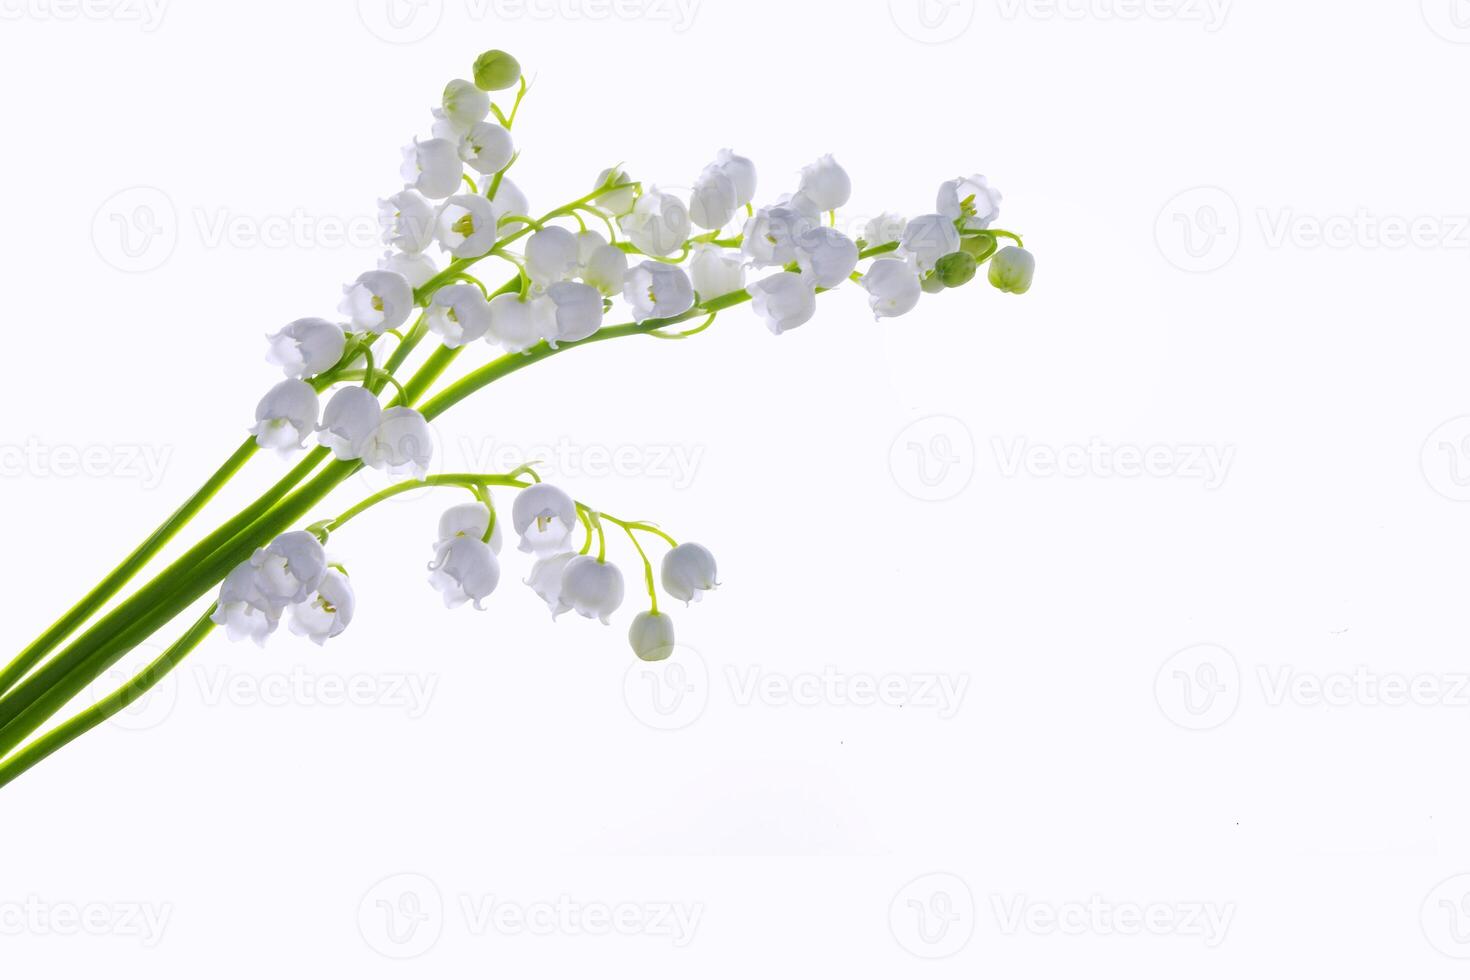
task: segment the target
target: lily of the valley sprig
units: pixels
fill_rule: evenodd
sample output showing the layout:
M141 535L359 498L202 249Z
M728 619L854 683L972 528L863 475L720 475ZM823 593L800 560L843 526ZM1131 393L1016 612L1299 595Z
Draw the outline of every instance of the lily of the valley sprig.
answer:
M793 190L757 207L757 168L751 160L726 148L694 180L687 196L643 184L617 163L593 176L585 193L537 215L509 173L521 158L512 133L528 87L514 58L493 50L476 59L472 80L451 80L426 132L403 149L400 186L378 202L386 252L376 267L353 276L339 296L268 334L266 358L284 375L260 397L245 440L207 481L117 567L0 672L0 786L145 694L216 629L263 644L284 623L294 632L324 644L351 628L360 584L367 595L383 594L350 576L353 518L394 495L428 486L451 496L436 528L424 529L426 580L449 608L489 609L503 597L502 544L514 536L525 563L518 576L555 618L569 612L608 624L627 604L628 583L614 556L642 572L627 637L636 657L660 661L677 649L668 599L688 604L719 585L715 554L650 522L620 519L542 480L531 462L508 473L428 474L433 461L432 420L499 379L572 349L626 337L686 340L709 328L722 313L746 302L775 335L798 328L812 319L821 293L855 281L879 321L909 313L925 294L966 285L987 262L989 283L1005 293L1029 290L1035 263L1017 235L993 227L1002 197L982 175L942 183L933 212L908 218L883 212L854 241L835 226L853 191L849 174L828 154L803 169ZM110 609L103 610L262 448L295 463L257 498ZM56 723L76 698L128 653L212 595L214 600L159 657L112 694ZM340 512L324 509L329 495L363 466L403 479ZM441 383L451 365L473 347L493 355L454 380ZM482 268L499 263L508 279L489 286ZM492 102L492 92L511 92L506 104Z

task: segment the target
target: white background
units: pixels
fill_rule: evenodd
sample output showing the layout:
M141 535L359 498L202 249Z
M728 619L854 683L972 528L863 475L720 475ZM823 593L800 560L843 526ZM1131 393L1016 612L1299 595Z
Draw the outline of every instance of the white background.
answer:
M857 188L845 219L929 210L941 179L980 170L1007 194L1000 225L1022 232L1040 261L1035 290L1015 298L978 283L875 325L855 287L824 298L812 323L777 339L742 309L693 342L618 341L528 369L448 414L437 427L447 469L564 446L558 481L612 514L653 519L716 550L725 586L676 620L686 649L662 672L635 667L623 635L639 595L632 552L616 541L631 596L614 627L548 618L512 555L489 612L443 611L422 572L443 495L385 505L333 539L358 584L358 620L324 651L283 633L264 651L213 637L141 708L83 739L0 793L0 964L8 975L247 976L332 970L362 977L473 975L1046 977L1088 972L1146 977L1461 975L1470 950L1465 624L1470 393L1462 284L1470 257L1463 107L1470 57L1470 10L1462 0L1384 2L883 0L518 7L438 0L388 16L384 0L327 4L2 0L5 360L0 398L6 649L19 649L191 491L242 438L257 397L278 376L261 360L263 333L299 316L333 314L340 285L374 262L374 199L395 189L399 145L427 129L427 108L484 47L511 49L537 79L518 126L518 179L539 212L583 192L598 169L622 159L641 180L680 187L725 144L757 159L767 200L819 153L836 152ZM287 465L262 454L209 516L222 518ZM123 254L119 220L159 232L136 257ZM1128 454L1153 449L1151 472L1127 475ZM330 514L373 485L366 479L333 498Z

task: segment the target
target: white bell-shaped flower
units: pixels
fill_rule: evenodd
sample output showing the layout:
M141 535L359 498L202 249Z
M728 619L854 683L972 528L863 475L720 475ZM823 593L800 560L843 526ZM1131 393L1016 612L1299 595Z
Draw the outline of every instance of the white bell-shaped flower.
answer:
M901 251L906 255L913 257L920 272L930 272L941 257L960 249L960 237L952 220L940 214L929 214L912 218L906 226L901 241Z
M918 273L910 263L900 258L885 257L876 259L860 279L860 283L869 295L869 305L876 319L900 316L912 310L920 299L922 288Z
M501 576L499 562L491 547L479 538L466 535L451 540L439 551L430 567L430 584L441 593L446 607L455 608L472 601L476 609L483 609L482 602L495 590Z
M490 304L479 287L466 283L454 283L439 288L434 294L426 313L427 326L441 338L445 347L456 348L479 339L486 334L490 326Z
M433 436L427 420L415 409L404 406L396 406L383 411L377 425L361 447L361 458L366 465L393 475L411 474L415 479L424 480L433 457Z
M493 248L498 236L497 224L499 216L494 206L487 198L473 194L458 194L448 198L441 208L436 221L436 237L442 247L456 258L477 258L486 255Z
M577 234L577 271L580 278L605 296L614 296L622 292L629 266L628 256L625 252L609 244L601 234L592 230L586 230Z
M316 537L308 531L294 531L281 534L266 547L257 549L249 560L254 570L255 585L266 602L279 609L304 601L318 588L328 568L326 553Z
M700 600L702 592L713 590L718 586L716 561L712 553L704 546L691 542L686 542L675 547L665 554L660 566L661 580L664 589L670 596L686 603Z
M652 187L639 196L631 212L618 220L624 233L639 251L651 256L666 256L682 248L692 229L689 209L681 199Z
M762 317L771 331L777 335L804 324L814 315L816 307L816 295L812 286L807 283L797 274L783 271L773 274L750 285L748 289L752 298L752 308L756 315Z
M566 566L576 556L573 552L567 551L538 559L533 565L529 577L524 581L547 605L554 619L572 607L562 599L562 586L563 576Z
M578 555L568 562L563 572L559 599L578 614L587 618L595 618L606 624L623 601L625 588L622 572L614 565L588 555Z
M464 79L454 79L447 84L442 97L442 116L462 132L487 117L490 106L490 96L472 82Z
M629 185L606 191L593 199L592 204L597 210L607 216L617 218L625 215L633 210L637 194L631 178L626 171L607 167L600 172L592 186L592 191L611 185Z
M757 184L757 174L755 165L750 159L736 154L728 148L719 150L713 166L732 180L736 190L736 207L743 207L751 203L755 195Z
M512 508L512 526L520 538L519 548L523 552L546 556L569 550L571 536L578 522L577 507L572 497L556 486L545 483L537 483L523 490L517 495Z
M438 273L439 269L433 257L424 252L414 253L407 253L396 251L387 251L378 262L378 269L403 276L413 290L420 288Z
M666 660L673 652L675 644L675 633L672 619L667 614L649 611L643 611L635 616L628 634L631 647L640 660L651 662Z
M558 342L573 342L583 340L597 332L601 325L604 311L602 295L597 289L584 283L574 282L556 282L546 290L545 299L553 305L552 321L554 325L553 330L548 332L546 339L554 345Z
M464 162L477 172L486 175L491 175L507 167L515 155L514 144L511 134L501 126L485 120L472 125L459 143L459 153Z
M709 229L723 228L733 217L738 206L737 188L732 178L722 170L712 165L706 168L695 181L691 194L689 213L692 223L700 228Z
M492 298L489 303L490 321L487 339L501 346L509 353L519 353L537 344L543 339L546 320L536 301L523 301L515 293L505 293Z
M371 333L376 336L403 325L412 313L414 306L413 288L402 274L381 269L363 273L354 282L343 287L344 296L338 308L340 312L347 316L354 331Z
M256 424L250 430L260 448L277 450L284 454L303 447L305 437L316 429L320 408L317 392L309 383L295 379L289 379L276 384L259 402L255 414Z
M355 460L361 458L363 447L378 426L382 412L377 396L363 386L340 388L328 401L318 431L318 444L331 450L337 460Z
M216 624L225 628L228 639L233 642L248 638L263 647L266 639L278 626L281 613L278 607L267 601L257 584L254 565L248 560L235 567L225 578L210 619Z
M345 334L339 325L320 318L304 318L293 321L275 333L268 335L269 349L267 356L269 362L280 367L288 377L299 378L317 375L333 367L341 358L345 349Z
M295 635L305 636L318 645L324 645L327 640L341 634L351 622L355 611L355 594L348 576L339 570L329 568L323 576L314 593L304 601L290 606L290 628Z
M501 217L512 215L528 216L530 211L530 204L528 198L514 182L507 177L502 177L493 195L488 198L495 207L496 214ZM492 182L486 180L485 192L488 196Z
M905 218L893 212L884 212L866 222L863 238L868 248L899 242L907 223Z
M454 193L461 185L463 167L456 142L447 138L435 138L423 141L415 140L414 144L403 148L403 163L400 169L400 175L406 184L426 197L434 200L443 199Z
M828 154L802 169L797 193L806 197L819 211L826 212L835 210L847 203L851 194L851 181L845 170L837 163L832 155Z
M693 288L701 300L708 300L744 288L745 268L739 252L722 248L711 243L701 242L693 245L689 267Z
M952 222L963 221L963 227L967 230L982 230L987 228L998 218L1002 199L1000 192L990 185L985 175L974 174L969 177L947 181L940 186L936 201L936 210Z
M1035 265L1034 255L1027 250L1016 246L1009 246L1000 250L991 258L988 275L991 284L1006 293L1023 294L1030 289L1034 277Z
M632 308L635 322L641 323L651 318L664 318L676 316L688 311L694 304L694 289L686 272L680 267L650 260L642 263L630 270L626 278L623 293L624 298Z
M808 282L825 289L835 288L843 283L854 270L858 261L859 251L855 242L834 228L822 226L804 232L797 240L797 260L804 276Z
M542 287L572 278L578 268L578 237L564 227L550 226L535 232L528 237L524 249L524 259L526 271L534 284Z
M382 232L381 238L384 244L406 253L415 254L423 251L433 241L436 209L421 195L414 190L406 189L379 201L378 219Z
M453 506L445 511L438 524L438 537L435 543L436 553L452 540L462 537L474 537L483 540L487 529L491 527L491 511L483 502L474 501ZM504 536L502 532L503 524L497 515L489 542L492 551L498 555L503 547Z
M785 266L796 260L796 243L800 236L816 226L815 219L794 207L783 204L759 208L745 223L742 242L742 253L747 263L758 267Z

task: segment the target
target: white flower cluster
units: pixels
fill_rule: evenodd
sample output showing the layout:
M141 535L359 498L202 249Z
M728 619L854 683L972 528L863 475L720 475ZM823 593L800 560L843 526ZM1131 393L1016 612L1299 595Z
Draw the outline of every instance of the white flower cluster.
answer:
M1031 285L1035 261L1023 248L997 246L1010 232L991 232L1002 197L981 174L947 181L938 190L934 211L908 218L887 212L868 222L857 241L837 229L836 213L853 195L850 174L829 154L802 168L795 190L757 207L757 168L751 160L725 148L697 175L687 196L640 184L618 167L603 169L586 195L537 219L530 216L528 199L505 174L518 158L511 128L526 87L513 57L490 51L475 63L474 81L453 79L433 112L430 135L403 148L402 187L379 202L384 258L343 288L340 323L318 318L297 319L268 337L268 359L287 375L259 403L252 432L260 446L290 453L313 437L336 457L423 480L431 461L432 436L424 416L407 404L379 404L391 373L375 368L373 345L390 331L399 337L399 358L427 333L452 350L483 339L508 354L578 343L596 335L617 298L627 304L632 322L650 332L745 301L778 336L811 320L819 293L854 279L866 292L874 318L896 317L913 310L922 294L965 284L988 259L990 283L1004 291L1023 294ZM345 575L328 569L316 536L299 531L279 538L226 579L216 615L233 635L264 639L289 608L294 625L318 641L345 628L354 604ZM605 622L623 601L624 579L616 567L588 553L596 517L556 487L537 482L517 495L511 518L522 548L537 558L527 582L557 616L568 610ZM487 489L479 487L478 502L453 508L442 519L429 573L447 605L481 604L499 584L500 532ZM715 559L700 545L682 544L663 560L665 591L686 601L715 586ZM654 606L635 621L629 640L642 658L673 645L672 625ZM515 279L493 292L464 269L492 255L515 267ZM491 102L489 91L521 84L509 117ZM580 520L588 540L579 554L570 543ZM323 408L319 393L336 387ZM429 253L436 244L447 265Z
M258 549L250 559L233 569L224 581L211 619L225 628L231 641L249 638L260 644L277 628L284 613L289 612L292 631L320 644L340 634L351 621L355 608L355 593L345 572L330 565L323 546L313 534L304 530L281 534L267 547Z

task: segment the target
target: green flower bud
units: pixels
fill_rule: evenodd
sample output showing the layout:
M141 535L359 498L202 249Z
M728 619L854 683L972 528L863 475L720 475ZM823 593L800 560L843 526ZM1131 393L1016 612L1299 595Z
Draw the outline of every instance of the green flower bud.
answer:
M493 91L511 88L521 79L521 67L514 57L502 50L490 50L479 56L474 63L473 74L476 87L486 91Z
M936 294L942 291L945 287L945 283L936 272L931 272L922 276L920 282L921 288L924 293L932 294Z
M989 269L989 279L992 285L1005 292L1020 294L1027 292L1032 284L1035 266L1034 256L1025 249L1014 246L1008 246L997 253L991 261Z
M973 257L977 262L982 262L996 251L997 243L996 237L987 233L979 235L961 236L961 249Z
M935 272L946 287L958 287L964 285L974 278L977 267L976 258L964 251L959 251L942 256L936 263Z

